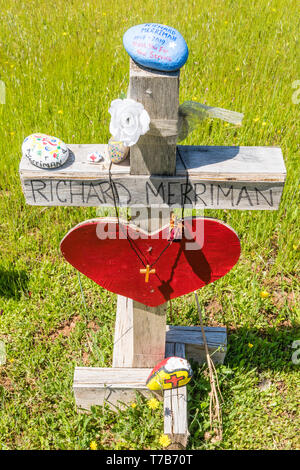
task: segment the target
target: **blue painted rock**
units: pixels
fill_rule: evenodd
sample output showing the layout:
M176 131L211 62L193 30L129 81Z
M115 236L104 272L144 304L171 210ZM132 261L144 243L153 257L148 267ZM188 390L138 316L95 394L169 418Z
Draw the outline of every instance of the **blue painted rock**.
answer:
M154 23L148 23L137 25L127 30L123 37L123 43L127 52L134 61L140 65L152 69L169 72L179 70L185 63L188 57L188 47L182 35L175 29L171 27Z
M32 164L41 168L52 169L63 165L69 157L69 151L65 143L58 138L44 134L36 133L25 138L22 145L22 154L29 158Z
M161 361L151 372L146 382L147 387L151 390L163 390L175 388L178 388L187 384L191 379L193 374L191 367L189 363L186 359L180 357L172 356Z

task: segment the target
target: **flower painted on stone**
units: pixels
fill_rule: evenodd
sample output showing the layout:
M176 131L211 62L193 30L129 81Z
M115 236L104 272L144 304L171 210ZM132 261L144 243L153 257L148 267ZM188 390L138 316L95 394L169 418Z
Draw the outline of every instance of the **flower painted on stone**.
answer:
M22 146L22 154L30 160L32 164L41 168L54 168L60 166L65 163L68 157L69 152L67 146L59 139L55 137L44 135L46 134L32 134L24 139Z
M116 141L122 142L129 147L136 144L140 136L149 131L150 117L142 104L130 99L117 99L112 101L108 112L111 114L110 128L109 129L111 134Z

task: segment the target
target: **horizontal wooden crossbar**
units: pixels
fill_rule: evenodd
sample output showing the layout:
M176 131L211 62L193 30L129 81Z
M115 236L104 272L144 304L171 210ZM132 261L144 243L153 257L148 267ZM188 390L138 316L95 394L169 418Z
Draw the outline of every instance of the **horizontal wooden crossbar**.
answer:
M275 147L178 146L176 169L176 176L142 175L130 175L130 159L125 160L122 164L112 166L111 173L119 207L141 205L156 207L183 207L226 209L272 210L278 209L283 189L286 172L281 150ZM107 144L69 144L70 158L62 167L54 169L41 169L33 166L27 158L23 157L20 163L20 173L24 195L28 204L47 206L114 206L114 201L107 163L93 164L87 162L86 158L89 153L96 151L107 156Z
M192 359L200 364L206 363L206 357L203 339L201 329L199 326L185 326L167 325L166 334L166 341L167 345L170 343L183 343L185 346L185 355L187 359ZM204 327L209 353L214 363L223 363L227 349L227 331L225 327Z
M73 388L77 407L83 410L88 410L92 406L97 405L101 405L105 402L113 408L120 408L136 400L136 391L149 398L154 395L159 399L162 399L162 393L158 392L151 392L146 386L146 381L152 369L150 368L108 368L86 367L75 367Z

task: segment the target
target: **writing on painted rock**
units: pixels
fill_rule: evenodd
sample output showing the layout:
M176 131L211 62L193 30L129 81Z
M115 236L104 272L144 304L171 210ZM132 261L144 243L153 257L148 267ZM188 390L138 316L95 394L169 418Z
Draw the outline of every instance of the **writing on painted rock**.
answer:
M148 23L139 25L132 27L126 31L123 37L123 42L125 49L133 60L142 66L161 71L174 71L180 69L184 64L188 57L188 47L182 35L175 29L168 26L155 23Z
M130 184L126 180L110 182L106 180L89 181L67 180L41 180L37 179L24 181L24 192L27 202L34 205L50 205L99 206L103 205L114 206L114 193L116 201L119 206L131 206L136 205L159 206L166 205L176 207L218 208L247 209L275 209L278 205L282 188L274 183L265 183L261 185L253 183L203 182L188 182L176 179L167 178L163 181L133 179ZM115 187L112 192L112 183Z

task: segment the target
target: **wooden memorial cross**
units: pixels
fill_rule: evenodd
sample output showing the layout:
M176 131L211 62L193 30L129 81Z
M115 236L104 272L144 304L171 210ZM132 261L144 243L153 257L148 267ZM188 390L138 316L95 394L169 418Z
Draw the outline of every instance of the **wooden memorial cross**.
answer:
M138 143L130 149L130 158L118 165L112 165L111 174L118 199L118 205L131 207L132 220L142 229L150 232L170 223L170 207L182 207L185 201L194 208L236 209L243 210L276 210L279 205L286 174L281 149L271 147L238 147L178 146L181 158L176 155L176 149L179 97L179 72L168 73L145 70L130 60L130 78L129 97L143 104L151 119L150 131L139 139ZM112 368L94 368L76 367L74 377L74 390L77 406L86 410L92 405L102 404L105 399L113 407L134 400L136 390L145 395L153 393L160 397L159 393L149 391L146 387L146 380L153 367L166 356L175 355L194 359L200 363L206 361L200 327L166 326L166 304L155 307L148 307L131 299L118 295ZM107 153L107 144L68 144L71 156L62 167L50 170L34 167L25 156L20 163L20 175L27 204L49 206L114 206L114 198L108 166L88 164L85 157L92 152ZM186 402L187 398L186 386L164 392L165 420L165 433L170 435L173 440L185 447L188 435ZM209 348L215 362L223 362L226 351L226 329L207 327L205 331ZM147 265L141 272L147 282L154 269ZM151 210L151 218L148 224L148 214Z

